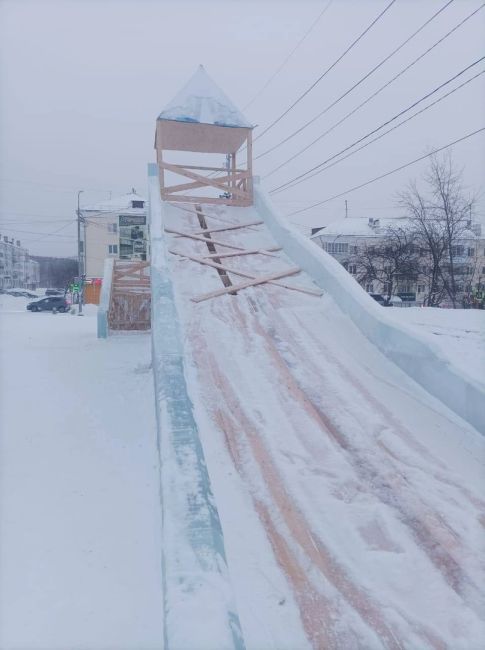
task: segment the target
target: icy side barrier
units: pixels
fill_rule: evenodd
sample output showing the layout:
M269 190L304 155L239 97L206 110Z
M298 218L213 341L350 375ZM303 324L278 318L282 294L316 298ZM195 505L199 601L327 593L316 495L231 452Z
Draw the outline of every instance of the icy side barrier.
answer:
M164 637L166 650L199 649L245 649L238 616L235 609L225 555L223 535L211 488L203 452L185 381L183 347L162 230L162 209L157 166L151 163L148 168L152 266L151 271L152 299L152 358L155 387L158 433L157 437L161 466L162 536L162 565L164 601Z
M97 312L97 338L107 338L109 329L108 324L108 315L110 302L112 281L114 262L114 258L105 258L104 271L101 289L100 301Z
M268 195L256 181L254 200L259 214L274 237L291 259L313 278L319 287L330 294L343 312L347 314L368 339L430 393L439 399L483 434L485 434L485 385L466 376L445 359L437 346L389 319L384 309L365 293L357 283L334 258L292 228L278 214Z

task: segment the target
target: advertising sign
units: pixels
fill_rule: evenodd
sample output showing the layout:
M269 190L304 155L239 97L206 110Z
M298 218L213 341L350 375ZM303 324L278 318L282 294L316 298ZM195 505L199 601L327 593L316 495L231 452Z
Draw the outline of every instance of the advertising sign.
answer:
M146 226L146 215L119 215L119 227L128 226Z

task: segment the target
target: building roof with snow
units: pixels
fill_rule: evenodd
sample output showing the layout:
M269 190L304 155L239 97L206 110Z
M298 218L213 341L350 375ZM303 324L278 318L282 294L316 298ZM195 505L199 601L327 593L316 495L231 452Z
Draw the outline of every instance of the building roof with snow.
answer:
M342 218L323 227L313 234L310 238L317 239L322 236L376 237L382 236L388 228L406 228L411 226L411 221L408 217L382 218L353 217L351 218ZM480 236L481 230L474 231L466 227L460 235L460 239L474 239Z
M147 202L145 198L137 193L133 187L131 192L108 200L99 202L95 204L83 207L82 212L92 211L99 212L116 212L120 211L127 212L135 211L136 214L141 211L145 212ZM144 205L139 205L141 201Z
M345 236L371 237L382 234L387 227L406 227L409 223L409 219L405 217L389 218L383 218L352 217L348 218L342 218L323 227L310 238L317 238L323 235L334 236L338 235Z
M186 84L161 112L158 119L193 123L207 124L219 126L252 128L252 126L240 111L210 77L200 64L196 71Z

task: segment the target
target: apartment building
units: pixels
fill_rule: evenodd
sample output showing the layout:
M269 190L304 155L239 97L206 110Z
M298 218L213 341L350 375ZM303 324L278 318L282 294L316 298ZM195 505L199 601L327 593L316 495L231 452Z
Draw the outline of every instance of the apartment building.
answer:
M0 290L5 290L13 288L36 289L39 285L39 264L30 258L28 250L22 247L20 241L6 236L0 236Z
M379 246L384 240L388 228L409 228L411 224L408 218L343 218L324 227L313 229L311 237L312 241L334 257L357 279L361 270L358 263L359 253L366 247ZM481 224L475 223L470 220L456 245L452 249L455 274L458 291L464 292L478 286L483 287L485 283L485 237L483 237ZM407 302L422 304L428 291L426 281L418 273L398 278L394 293ZM383 293L387 288L380 282L375 280L362 285L370 293Z
M149 244L149 228L147 218L146 200L133 189L130 193L105 201L96 204L81 208L81 215L84 233L82 245L82 251L84 258L84 267L87 278L102 278L105 258L112 258L126 260L148 260L150 255Z

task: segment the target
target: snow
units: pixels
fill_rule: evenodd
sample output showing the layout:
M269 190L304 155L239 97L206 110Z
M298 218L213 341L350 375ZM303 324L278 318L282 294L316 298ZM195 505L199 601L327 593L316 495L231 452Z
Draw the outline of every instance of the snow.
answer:
M399 228L406 228L412 226L412 220L406 217L382 218L354 217L342 218L323 227L316 233L310 236L310 239L315 239L322 235L333 236L377 237L382 235L388 227ZM460 235L460 239L468 239L473 240L478 238L478 234L469 229L465 229Z
M129 210L135 213L146 212L146 199L142 196L135 192L131 192L105 201L98 202L98 203L82 207L83 212L91 211L108 212L123 210L124 211ZM132 208L132 201L145 201L145 208Z
M96 339L96 306L86 304L84 317L69 314L31 313L24 309L29 299L0 295L0 384L2 399L0 415L0 525L2 532L0 551L0 648L7 650L125 649L162 647L162 595L161 591L159 470L156 446L149 335L118 336L102 342Z
M391 309L388 314L397 323L403 323L430 341L440 349L440 353L465 374L469 375L479 382L483 382L485 371L485 311L473 309L455 309L410 307L403 309Z
M480 646L485 633L483 606L485 577L483 568L485 505L482 496L485 477L485 440L473 427L419 385L366 337L327 287L321 299L266 285L195 304L190 298L222 286L216 271L179 256L169 257L169 269L184 339L185 375L222 526L229 569L246 648L409 648L466 650ZM295 264L282 251L276 258L249 256L224 260L227 266L262 275ZM249 222L266 215L256 209L203 206L210 226ZM260 248L276 244L268 229L262 226L224 233L224 240L236 246ZM192 206L163 206L168 227L188 231L201 229ZM167 248L197 256L206 253L206 244L167 236ZM385 311L365 295L355 294L364 317L379 322ZM340 266L329 257L328 277L337 284ZM309 276L302 274L287 281L299 286L314 287ZM316 247L308 241L308 256ZM339 291L353 289L342 283ZM234 284L240 279L228 272Z
M377 219L378 223L373 227L369 222L369 218L365 217L350 217L340 219L325 226L319 231L310 237L310 239L317 238L322 235L335 236L349 236L372 237L380 236L387 227L406 227L410 223L409 219L400 217L392 218L381 218Z
M106 258L104 262L103 281L101 289L100 300L97 312L97 334L98 338L107 338L109 329L108 320L109 307L111 296L112 281L114 265L114 258Z
M209 76L201 64L196 71L186 84L161 112L158 119L201 123L221 126L253 128L239 110Z
M364 293L335 260L282 223L258 188L253 208L203 207L212 227L264 219L264 224L218 234L233 246L261 249L281 241L286 249L271 257L258 255L224 259L224 265L255 275L273 273L297 263L307 271L286 280L295 287L323 288L322 298L267 284L196 304L191 298L222 286L217 272L182 256L207 254L206 243L162 234L157 175L153 177L153 333L96 339L96 306L86 305L85 316L26 312L27 299L0 294L1 412L0 467L0 647L10 650L127 649L164 648L164 632L172 647L227 648L240 646L238 620L247 650L419 648L465 650L481 647L485 632L484 601L485 439L460 413L451 391L466 384L471 404L482 387L483 312L469 310L383 309ZM165 223L175 230L201 230L193 206L163 206ZM432 396L431 376L449 399ZM154 396L150 342L157 390ZM229 271L233 284L241 280Z
M482 377L479 381L467 371L454 365L435 342L389 317L390 309L383 310L362 288L358 283L334 258L296 231L276 213L270 198L259 185L255 183L255 203L267 227L292 259L317 282L319 286L330 294L343 312L354 322L362 333L380 350L432 394L440 399L485 435L484 403L485 395L485 382Z

